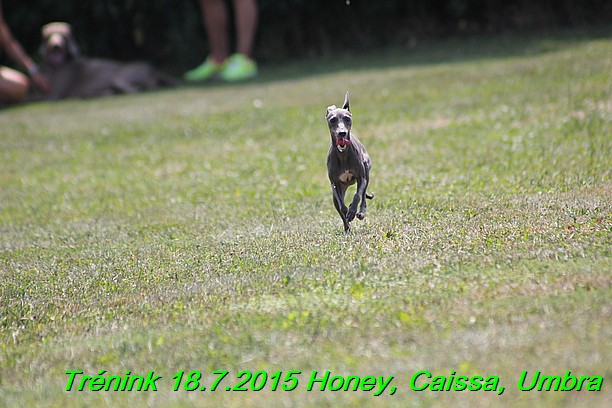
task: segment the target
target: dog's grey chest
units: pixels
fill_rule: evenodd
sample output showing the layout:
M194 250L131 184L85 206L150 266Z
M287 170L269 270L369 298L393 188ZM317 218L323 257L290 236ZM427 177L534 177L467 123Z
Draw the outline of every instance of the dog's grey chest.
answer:
M353 179L353 175L349 170L345 170L344 172L339 175L339 180L343 183L350 183Z

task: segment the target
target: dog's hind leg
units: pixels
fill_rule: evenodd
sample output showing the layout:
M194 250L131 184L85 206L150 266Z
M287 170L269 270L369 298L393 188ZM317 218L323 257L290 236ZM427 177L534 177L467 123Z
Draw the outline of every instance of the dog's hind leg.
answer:
M366 174L365 181L365 185L363 189L363 193L361 197L360 211L356 214L356 217L361 220L365 219L365 215L367 207L366 199L371 199L373 198L373 194L369 194L368 195L367 190L369 183L369 170L366 166L365 173Z
M357 179L357 190L355 195L352 201L347 214L347 219L350 223L357 215L357 209L361 200L360 212L361 216L364 216L365 208L366 207L364 197L366 193L366 189L369 182L367 176L367 169L366 171L366 177L362 177Z

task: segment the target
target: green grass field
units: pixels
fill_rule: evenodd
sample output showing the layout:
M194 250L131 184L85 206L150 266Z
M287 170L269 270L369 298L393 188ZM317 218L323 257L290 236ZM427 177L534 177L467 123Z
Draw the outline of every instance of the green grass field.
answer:
M612 36L608 30L601 35L567 33L545 38L513 37L425 44L356 57L349 56L263 68L260 79L243 85L197 86L124 97L25 105L0 110L0 407L152 406L157 407L342 406L441 407L605 407L612 398L612 180ZM355 221L348 237L334 209L325 164L329 138L323 115L328 104L341 104L345 91L350 91L355 130L374 160L370 190L376 193L364 221ZM160 374L156 392L66 391L69 370L82 370L87 375ZM424 369L435 375L497 376L506 392L412 390L411 376ZM518 384L522 371L552 375L603 376L601 391L519 391ZM343 376L391 376L396 392L306 390L312 371ZM267 373L301 371L295 391L271 390L271 379L261 391L225 392L243 370ZM176 372L202 372L201 385L211 386L215 370L230 371L216 391L173 391Z

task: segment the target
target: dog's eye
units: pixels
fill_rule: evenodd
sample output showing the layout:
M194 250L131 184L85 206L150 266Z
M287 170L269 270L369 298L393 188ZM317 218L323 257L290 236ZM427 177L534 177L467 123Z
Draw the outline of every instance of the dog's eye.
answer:
M334 125L338 123L338 119L337 117L333 117L332 118L331 117L329 121L331 124L335 124Z
M352 120L351 119L350 117L346 117L343 119L346 124L350 124Z

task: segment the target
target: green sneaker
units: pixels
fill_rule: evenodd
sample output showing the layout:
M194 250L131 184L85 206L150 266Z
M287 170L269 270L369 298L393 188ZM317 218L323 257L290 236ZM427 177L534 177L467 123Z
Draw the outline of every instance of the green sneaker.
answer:
M230 82L245 80L256 76L258 68L255 62L243 54L238 53L229 57L225 65L220 72L221 79Z
M186 72L183 77L186 81L191 82L203 81L209 79L223 70L227 62L221 63L215 62L211 56L208 56L206 60L201 64L197 67L191 70Z

